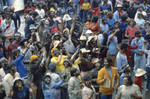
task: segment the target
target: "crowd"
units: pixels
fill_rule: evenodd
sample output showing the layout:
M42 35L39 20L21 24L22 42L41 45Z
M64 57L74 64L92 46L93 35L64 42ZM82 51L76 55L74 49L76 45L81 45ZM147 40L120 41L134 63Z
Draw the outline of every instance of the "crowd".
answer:
M114 99L144 99L142 94L145 90L150 96L150 4L150 0L24 0L25 2L24 16L25 22L24 35L17 30L21 27L20 13L14 12L15 9L10 0L5 1L0 0L0 51L0 99ZM146 81L146 89L142 86Z

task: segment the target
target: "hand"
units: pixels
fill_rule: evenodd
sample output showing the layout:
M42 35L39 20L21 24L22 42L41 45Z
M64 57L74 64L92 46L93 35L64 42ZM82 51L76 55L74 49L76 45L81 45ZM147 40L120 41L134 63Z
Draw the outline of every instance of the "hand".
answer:
M115 32L116 33L120 31L120 29L116 29Z
M143 55L143 52L139 52L138 55L141 55L139 56Z
M131 97L135 98L136 96L134 94L130 94Z
M81 93L83 91L81 90L77 90L77 93Z
M144 43L145 44L148 42L145 40Z
M32 86L31 82L28 80L27 79L27 84L30 86Z
M104 77L103 82L105 82L107 78L107 76L105 74Z

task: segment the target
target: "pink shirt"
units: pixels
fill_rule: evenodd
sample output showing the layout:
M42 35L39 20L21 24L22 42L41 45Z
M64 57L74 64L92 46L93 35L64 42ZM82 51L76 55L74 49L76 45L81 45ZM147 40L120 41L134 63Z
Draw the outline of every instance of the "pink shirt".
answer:
M128 28L127 26L126 33L127 35L131 37L135 37L135 31L139 30L139 27L135 26L134 26L133 30L130 26Z

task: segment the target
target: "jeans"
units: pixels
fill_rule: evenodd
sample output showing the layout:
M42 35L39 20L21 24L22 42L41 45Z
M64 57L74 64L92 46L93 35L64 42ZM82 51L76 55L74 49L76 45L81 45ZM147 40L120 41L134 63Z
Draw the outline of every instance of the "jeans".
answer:
M89 10L81 10L81 22L84 23L86 22L86 15L88 11Z
M147 79L146 90L147 88L150 92L150 65L148 68L147 66L147 71L146 76L147 74Z
M0 8L2 8L3 2L2 4L2 0L0 0Z
M139 68L143 69L144 70L145 70L146 64L146 59L145 54L141 55L142 56L135 54L134 57L134 71L136 74L136 70Z
M112 99L112 95L104 95L102 94L100 95L101 99Z
M6 1L7 3L8 8L9 7L13 5L12 4L11 0L3 0L4 5L6 5Z

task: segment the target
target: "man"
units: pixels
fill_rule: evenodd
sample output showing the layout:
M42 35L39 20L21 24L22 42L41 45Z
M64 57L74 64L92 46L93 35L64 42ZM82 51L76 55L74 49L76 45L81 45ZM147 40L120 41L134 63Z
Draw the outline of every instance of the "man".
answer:
M90 77L88 76L84 76L83 78L84 82L84 86L82 90L82 99L96 99L96 92L94 88L91 84L91 82L92 82Z
M138 39L138 48L131 51L134 52L134 72L136 73L137 68L139 68L139 66L144 70L145 70L146 62L146 57L143 51L142 52L142 47L144 43L145 39L144 41L144 37L141 37L142 35L141 31L137 30L136 32L135 30L135 37L137 37L133 39L131 43L131 46L135 46Z
M121 51L118 52L116 59L117 66L118 72L120 75L122 72L122 67L128 64L127 57L125 53L127 51L128 45L129 44L123 43L122 43L120 47Z
M5 76L3 82L6 95L7 97L12 85L12 81L17 77L21 78L20 77L20 76L18 72L15 71L17 71L16 68L15 64L13 63L9 63L11 64L8 64L9 69L9 73Z
M124 11L122 11L122 6L123 5L119 4L117 6L118 11L117 9L114 13L113 19L114 17L115 21L119 20L124 13Z
M130 6L127 10L128 17L134 19L137 9L134 7L134 2L130 2Z
M117 69L114 67L112 67L112 59L108 57L107 56L104 60L104 66L106 66L102 68L98 73L97 83L99 86L99 92L100 90L102 94L100 95L101 99L112 99L112 94L113 92L115 87L115 90L117 90L119 83L119 74L117 73ZM117 81L116 85L114 85L114 82Z
M80 87L78 76L80 75L79 70L76 68L71 68L70 71L71 77L68 82L68 87L69 99L81 99L81 91L82 91Z

